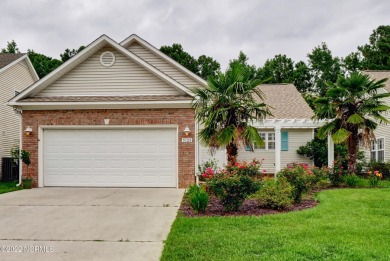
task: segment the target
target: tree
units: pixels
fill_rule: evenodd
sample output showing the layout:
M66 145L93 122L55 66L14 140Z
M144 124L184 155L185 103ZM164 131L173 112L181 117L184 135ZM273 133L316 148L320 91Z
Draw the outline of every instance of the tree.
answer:
M333 57L332 53L327 47L326 43L322 43L321 45L314 48L311 53L308 54L310 71L312 78L314 89L320 96L324 96L328 88L326 82L337 82L338 76L342 74L340 59L337 57Z
M13 39L11 42L7 42L7 47L1 49L1 53L20 53L20 52L15 41Z
M63 54L60 54L60 55L62 62L65 62L74 56L85 48L85 46L80 46L77 50L73 49L72 50L68 49L65 50Z
M352 53L348 55L344 58L341 60L342 66L344 70L345 71L350 73L359 71L363 69L362 57L361 56L359 52L352 52Z
M198 72L198 61L192 56L183 50L183 47L179 44L175 43L171 46L162 46L160 49L163 53L167 55L182 65L189 70L195 73L196 75Z
M52 71L61 65L63 63L59 60L55 59L52 58L39 53L34 52L34 51L29 49L28 52L29 59L30 59L39 77L41 78L45 76Z
M263 67L259 69L259 76L263 79L269 79L268 83L291 83L295 80L293 79L294 73L294 64L291 58L289 58L285 55L277 54L273 59L267 59Z
M255 65L249 65L248 62L249 59L248 56L241 51L240 51L239 55L237 59L230 60L228 68L232 68L237 64L244 68L247 72L249 74L248 77L254 78L258 78L258 72Z
M267 106L263 101L263 93L257 88L263 81L252 77L250 70L241 64L234 64L224 73L220 73L215 77L209 77L207 88L194 88L193 91L195 95L193 106L195 109L196 120L205 127L199 133L200 140L204 145L209 146L212 150L221 147L226 147L229 164L235 164L238 153L238 147L242 144L253 149L253 142L260 144L264 144L256 128L250 125L251 121L263 119L271 113Z
M302 61L299 61L299 62L295 64L293 74L293 82L294 84L301 93L305 93L309 92L313 90L313 84L311 80L312 78L309 67Z
M389 122L382 114L390 109L384 102L382 98L390 97L390 93L378 93L379 88L383 88L384 84L387 79L376 81L370 79L367 75L358 72L354 72L347 76L340 76L335 83L329 83L329 89L324 97L318 98L314 103L316 107L315 114L318 119L332 119L318 129L318 137L324 139L330 133L335 144L339 144L346 143L348 150L348 169L350 173L356 173L356 165L359 143L368 147L370 143L375 137L373 132L379 123L384 122Z
M205 55L200 55L197 61L198 65L198 70L197 74L201 77L206 80L209 78L207 77L215 77L220 71L220 65L217 61L210 57Z
M380 25L377 29L373 31L369 38L369 44L364 45L357 48L362 53L363 61L362 61L364 69L379 70L390 70L390 25Z

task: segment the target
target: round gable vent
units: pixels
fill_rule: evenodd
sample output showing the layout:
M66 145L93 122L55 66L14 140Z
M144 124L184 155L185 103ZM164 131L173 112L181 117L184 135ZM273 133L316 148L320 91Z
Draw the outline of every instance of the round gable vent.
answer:
M100 62L103 66L108 67L114 65L115 61L115 57L114 53L113 53L109 51L105 51L107 52L103 52L100 57Z

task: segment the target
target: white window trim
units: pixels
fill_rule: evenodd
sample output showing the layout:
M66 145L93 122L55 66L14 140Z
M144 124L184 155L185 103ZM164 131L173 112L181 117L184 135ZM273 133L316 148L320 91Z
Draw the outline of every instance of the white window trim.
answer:
M375 154L375 161L378 161L379 157L378 158L378 153L379 151L383 151L383 162L385 162L385 148L386 150L385 145L385 138L383 137L378 137L374 142L373 140L374 144L374 148L373 150L371 145L370 148L370 160L374 160L371 157L371 153L374 152ZM378 150L378 143L377 141L382 139L383 141L383 148L380 150Z
M261 134L259 133L264 133L265 135L264 143L265 148L254 148L254 150L267 151L273 151L276 149L274 148L270 149L269 146L269 134L274 134L274 140L272 141L275 145L276 147L276 137L275 132L270 131L266 132L268 131L260 131L257 133Z

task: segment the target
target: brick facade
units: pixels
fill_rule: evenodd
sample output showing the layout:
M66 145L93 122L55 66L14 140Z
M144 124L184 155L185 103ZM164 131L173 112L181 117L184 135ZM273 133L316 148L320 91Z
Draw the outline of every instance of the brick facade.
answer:
M128 110L124 109L102 110L92 109L94 110L23 110L23 130L29 125L33 130L30 136L23 135L23 140L22 149L31 152L31 164L29 167L30 176L34 178L34 187L38 186L38 127L42 125L104 125L104 118L110 119L110 125L178 125L178 178L179 188L185 188L194 183L195 179L194 175L195 171L195 142L190 143L182 143L181 139L185 137L183 131L186 126L190 127L191 133L187 137L191 137L195 141L194 136L195 125L194 116L194 111L191 109L142 109ZM23 174L25 177L27 169L24 165Z

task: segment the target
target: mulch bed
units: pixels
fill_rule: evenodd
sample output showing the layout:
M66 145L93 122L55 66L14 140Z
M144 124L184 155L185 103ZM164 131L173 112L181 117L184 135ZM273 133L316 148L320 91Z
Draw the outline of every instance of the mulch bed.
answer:
M259 216L271 214L286 213L286 212L297 211L314 207L319 203L312 196L318 191L313 191L305 197L299 204L294 204L291 208L282 210L276 210L263 208L259 208L255 199L249 199L245 200L239 211L235 212L225 212L222 205L216 197L212 196L210 198L208 206L205 212L203 213L196 214L186 200L185 196L179 209L186 217L214 216Z

